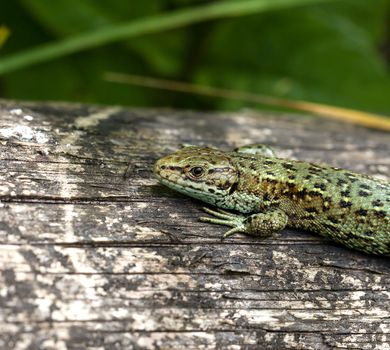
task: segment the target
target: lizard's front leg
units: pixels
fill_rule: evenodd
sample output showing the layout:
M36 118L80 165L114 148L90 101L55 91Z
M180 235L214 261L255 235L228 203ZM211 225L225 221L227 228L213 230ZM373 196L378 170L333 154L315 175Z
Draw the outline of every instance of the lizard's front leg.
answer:
M206 208L204 208L205 211L215 217L201 217L200 220L206 222L229 226L233 227L225 233L223 237L225 238L237 232L241 232L265 238L272 235L274 232L278 232L286 227L288 221L288 217L285 212L279 209L272 209L265 213L258 213L250 215L233 214L219 209L216 211Z

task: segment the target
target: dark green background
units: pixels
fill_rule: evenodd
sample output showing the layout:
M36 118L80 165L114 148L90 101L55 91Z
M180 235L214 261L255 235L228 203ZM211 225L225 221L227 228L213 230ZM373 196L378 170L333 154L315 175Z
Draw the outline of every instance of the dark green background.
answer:
M390 114L390 85L389 62L386 58L386 48L390 43L389 34L390 0L342 0L329 3L295 7L233 18L222 18L155 34L145 35L25 68L0 76L0 96L6 98L36 100L59 100L142 106L165 106L202 109L235 109L249 104L235 101L181 94L107 82L102 77L105 71L112 71L179 80L250 92L330 104ZM121 0L0 0L0 22L10 29L11 35L0 51L0 58L46 42L51 42L99 28L179 9L195 7L212 1L164 0L125 1Z

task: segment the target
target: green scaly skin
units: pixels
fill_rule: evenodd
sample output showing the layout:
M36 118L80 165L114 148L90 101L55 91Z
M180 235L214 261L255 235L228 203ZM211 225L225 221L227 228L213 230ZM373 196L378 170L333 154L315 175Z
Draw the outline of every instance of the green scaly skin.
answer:
M220 209L216 210L204 209L215 218L203 217L202 221L230 226L224 237L239 232L265 237L286 227L308 230L329 238L348 247L372 254L390 256L390 183L345 170L306 162L276 158L272 150L265 145L253 145L240 148L232 152L225 152L214 148L187 146L180 150L157 161L154 167L154 172L159 181L168 187L222 209L235 210L241 214L234 214Z

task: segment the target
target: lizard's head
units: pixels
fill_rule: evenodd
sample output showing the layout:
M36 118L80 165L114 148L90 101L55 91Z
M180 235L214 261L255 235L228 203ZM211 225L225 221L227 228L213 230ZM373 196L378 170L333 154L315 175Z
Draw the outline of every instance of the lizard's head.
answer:
M155 164L154 169L154 173L159 181L163 184L175 190L198 199L200 199L210 204L215 204L220 200L224 199L235 190L238 180L238 173L227 154L221 151L210 148L204 148L192 146L188 146L172 154L159 159Z

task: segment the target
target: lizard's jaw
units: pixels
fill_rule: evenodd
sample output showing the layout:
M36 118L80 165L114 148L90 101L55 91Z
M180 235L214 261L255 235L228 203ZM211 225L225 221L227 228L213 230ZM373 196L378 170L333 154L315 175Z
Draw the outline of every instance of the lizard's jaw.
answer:
M214 193L210 193L207 189L203 189L201 184L198 183L194 184L187 182L180 178L175 178L171 176L170 178L166 178L155 172L155 176L160 183L172 189L181 193L203 201L210 204L214 205L223 198L223 195L218 193L219 192L214 191Z

